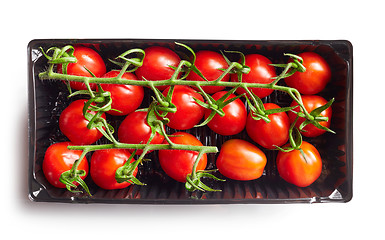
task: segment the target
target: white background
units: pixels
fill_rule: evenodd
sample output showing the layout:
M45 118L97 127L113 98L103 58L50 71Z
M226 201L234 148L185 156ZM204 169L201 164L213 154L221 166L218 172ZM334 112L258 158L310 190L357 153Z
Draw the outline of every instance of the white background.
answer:
M369 239L378 239L385 236L383 218L385 193L384 180L385 158L383 153L385 133L383 107L385 81L383 72L385 61L384 32L385 16L382 1L306 1L302 0L292 1L187 1L135 1L40 1L2 1L0 18L1 34L0 54L1 82L1 133L2 139L0 155L1 166L0 177L1 236L17 236L33 239L63 239L71 237L91 239L97 237L118 237L124 239L149 239L164 236L171 239L213 238L218 239L242 239L248 237L255 239L279 238L284 239L347 239L354 237ZM224 205L190 206L126 205L80 204L55 204L30 202L27 196L27 45L30 40L38 38L158 38L201 39L300 40L315 39L330 40L345 39L351 41L354 47L354 191L352 202L346 203L275 205Z

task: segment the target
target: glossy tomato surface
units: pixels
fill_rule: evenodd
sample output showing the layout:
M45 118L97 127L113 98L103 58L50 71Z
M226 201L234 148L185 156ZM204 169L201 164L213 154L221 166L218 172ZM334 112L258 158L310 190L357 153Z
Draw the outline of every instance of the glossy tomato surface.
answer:
M258 54L250 54L245 56L245 65L251 68L249 74L243 74L242 78L242 82L251 83L256 83L267 84L272 82L274 77L276 77L276 72L274 67L268 64L273 64L268 58L262 55ZM262 88L250 88L250 92L251 91L259 97L263 98L271 94L273 91L272 89ZM236 74L231 74L231 81L235 82L239 81ZM243 88L238 88L236 93L240 94L247 93Z
M199 153L195 151L181 150L159 150L158 157L159 155L159 162L162 168L166 174L175 180L179 182L186 182L187 175L192 173L193 166ZM194 136L188 133L184 132L176 132L170 136L170 139L173 143L185 145L202 146L204 145ZM197 170L205 170L207 163L207 158L206 154L203 154L198 163ZM163 144L168 144L166 140L164 140Z
M91 158L90 170L90 174L95 184L104 189L110 190L111 189L120 189L128 187L131 184L127 182L118 183L115 178L115 173L118 168L124 165L129 158L131 154L128 150L122 149L106 149L104 150L99 150L94 152ZM137 167L134 171L133 175L136 176L138 170ZM131 162L135 161L133 158Z
M291 87L296 88L300 93L305 94L311 95L316 94L323 90L327 84L331 79L331 71L330 67L326 61L326 60L316 53L312 52L305 52L298 55L303 58L303 64L306 69L306 72L296 72L291 76L285 79L286 84Z
M149 141L151 134L151 128L147 122L147 112L137 111L138 112L133 112L127 115L120 125L118 129L118 137L119 141L123 143L134 144L145 144ZM159 144L163 142L164 136L163 136L157 132L151 142L151 144ZM140 155L143 151L139 149L136 154Z
M196 57L195 66L203 75L208 81L212 81L217 79L223 74L223 69L227 69L229 66L223 56L219 53L213 51L204 50L196 52ZM211 94L222 90L226 87L214 86L203 86L202 88L206 93ZM187 78L188 80L199 81L206 81L200 77L196 72L191 71ZM229 81L229 76L228 74L223 77L221 81Z
M174 52L168 48L163 47L159 46L153 46L145 49L145 56L143 61L143 65L136 70L135 73L140 80L144 79L153 81L160 80L166 80L171 78L175 71L172 67L177 67L181 60L179 56ZM163 90L167 87L165 86L159 86L158 89Z
M244 181L257 179L262 176L264 169L266 165L267 161L266 155L259 148L252 144L244 140L240 139L230 139L224 143L221 147L219 155L216 161L216 165L220 173L226 177L231 179Z
M83 115L83 109L84 105L88 100L80 99L70 103L68 107L63 110L59 118L59 127L61 131L73 144L82 145L87 145L95 143L99 139L104 135L96 128L89 129L87 126L89 122ZM103 113L101 117L105 119L105 114ZM87 111L92 114L96 113L92 111Z
M65 184L61 183L59 179L62 173L67 171L71 169L75 161L79 159L83 151L77 150L68 150L67 146L74 145L69 142L60 142L51 145L46 151L44 157L42 166L44 174L49 183L55 187L60 188L66 188ZM77 169L78 170L84 170L86 173L86 175L80 178L85 179L88 173L89 165L87 160L84 156ZM74 182L75 185L78 185L78 182Z
M327 99L326 101L323 97L316 95L303 95L302 97L302 101L306 110L310 113L313 110L326 104L327 104ZM313 124L309 124L303 128L303 132L301 132L303 136L310 137L316 137L321 135L325 133L325 130L320 129L313 125ZM328 119L328 121L324 121L318 122L323 126L329 128L331 123L332 113L332 107L330 107L320 113L320 116L329 118ZM293 112L289 112L288 114L291 121L292 123L295 120L297 115ZM305 120L305 118L300 117L297 122L296 125L298 128ZM296 112L300 111L300 107L298 107L292 110ZM297 104L294 100L291 104L291 106L296 106Z
M89 72L90 70L96 77L100 77L106 73L106 67L104 62L101 56L95 51L93 49L81 46L74 46L74 55L78 61L75 63L69 63L67 67L67 74L71 75L80 76L93 77ZM85 90L87 89L84 83L80 82L70 82L71 89L80 90ZM62 66L58 65L57 71L62 74ZM97 84L90 84L91 89L95 89Z
M230 135L234 135L239 133L245 128L247 116L247 111L245 106L241 99L238 98L234 101L226 105L223 109L225 116L221 117L220 115L216 114L211 121L207 124L209 128L218 134L227 136ZM214 100L217 100L226 94L227 94L227 91L221 91L216 93L212 96ZM205 109L205 120L210 115L211 111L210 109ZM231 94L226 100L236 97L234 94Z
M277 146L281 146L287 142L289 138L290 121L288 116L285 112L275 113L268 116L271 122L267 123L262 119L258 120L253 119L250 112L247 118L246 129L248 136L254 141L263 147L269 149L273 149ZM273 109L277 109L281 107L276 104L272 103L265 103L264 106L266 110Z
M314 181L318 179L321 173L322 169L322 160L320 155L318 151L314 146L307 142L303 141L301 147L304 153L305 159L299 150L295 150L288 152L280 152L278 153L276 162L278 171L280 176L286 181L295 185L299 187L305 187L311 185Z
M101 84L103 90L111 93L112 103L111 108L120 111L111 110L106 113L118 116L126 115L136 110L141 104L144 96L144 92L143 87L139 86L119 84ZM138 80L138 78L132 73L127 72L122 75L122 79L133 80ZM115 77L119 75L119 71L114 70L109 72L102 76L104 78L111 78Z
M176 106L177 110L175 113L169 113L165 116L171 121L167 125L173 129L182 130L186 130L192 128L200 122L204 115L205 108L198 104L194 99L194 98L204 102L203 97L196 91L190 87L186 86L175 86L173 93L171 102ZM170 89L169 87L163 91L163 95L166 96Z

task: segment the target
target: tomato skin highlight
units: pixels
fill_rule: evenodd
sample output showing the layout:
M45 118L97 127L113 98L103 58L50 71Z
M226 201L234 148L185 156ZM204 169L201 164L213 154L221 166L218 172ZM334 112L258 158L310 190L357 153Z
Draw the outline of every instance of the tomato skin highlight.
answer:
M326 104L327 104L327 99L326 101L323 97L316 95L303 95L302 97L302 101L305 108L309 113L313 110ZM302 135L308 137L316 137L321 135L325 133L326 131L318 128L312 124L309 124L303 128L303 132L301 132ZM328 119L328 121L324 121L318 122L323 126L329 128L331 123L332 113L332 107L330 107L320 113L320 116L329 118ZM292 123L295 120L297 115L293 112L289 112L288 115ZM301 117L297 121L296 125L297 129L305 120L305 118ZM297 112L301 110L299 106L298 107L293 109L293 111ZM295 106L298 105L294 100L291 104L291 106Z
M220 151L219 155L216 161L216 165L220 173L226 177L235 180L239 180L244 181L259 179L262 175L267 162L266 155L259 148L252 144L244 140L240 139L230 139L223 144Z
M225 116L221 117L220 115L216 114L208 124L207 123L208 127L216 133L225 136L234 135L239 133L245 128L247 116L247 112L246 108L244 104L240 99L236 99L236 100L226 105L223 109ZM214 100L217 100L223 96L228 92L226 91L221 91L216 93L212 96ZM211 111L210 109L205 109L205 120L210 115ZM232 93L225 101L232 98L237 97Z
M196 53L196 58L195 65L198 69L208 81L212 81L217 79L221 76L223 71L219 69L226 69L230 66L228 64L222 55L216 52L212 51L205 50L201 50ZM211 94L221 91L226 87L216 86L202 86L202 88L206 93ZM194 72L191 71L187 77L187 80L200 81L206 81ZM229 81L229 73L223 77L221 81Z
M242 82L251 83L257 83L266 84L270 83L274 81L273 77L276 77L275 67L268 65L272 63L268 58L262 55L258 54L250 54L245 56L245 65L250 67L250 72L247 74L243 74L242 78ZM250 88L248 89L259 97L263 98L271 94L273 91L272 89L254 88ZM231 82L239 82L238 78L236 74L231 74ZM243 88L239 88L235 91L239 94L247 93Z
M138 112L133 112L127 115L120 125L118 129L118 138L120 142L130 144L146 144L150 138L151 134L151 127L148 125L146 117L147 117L147 112L136 111ZM164 136L158 133L156 133L150 144L159 144L163 142ZM137 156L144 152L139 148L136 152ZM133 149L129 151L134 151Z
M280 151L277 156L276 165L277 163L277 169L281 177L286 181L299 187L306 187L312 184L316 180L318 179L321 174L322 170L322 160L320 155L318 151L314 146L307 142L303 141L301 147L306 157L306 161L299 150L294 150L286 153Z
M93 144L104 135L96 128L88 129L87 126L89 122L83 115L83 109L84 105L88 100L80 99L70 103L68 107L63 110L59 118L59 127L61 131L73 144L80 145L86 145ZM104 113L100 116L105 119L105 115ZM96 113L92 111L87 112L94 114Z
M121 116L126 115L136 110L141 104L144 97L144 92L143 87L139 86L119 84L101 84L103 90L111 92L112 103L110 108L118 110L121 112L111 110L106 113L116 116ZM122 79L133 80L138 80L138 78L132 73L127 72L123 74ZM111 78L115 77L119 75L119 71L114 70L107 73L102 76L104 78Z
M180 130L184 130L191 129L200 122L204 115L205 108L198 104L194 99L195 98L203 102L205 101L202 96L192 88L187 86L183 86L175 86L172 97L171 102L177 107L177 111L174 113L169 112L166 116L171 121L167 125L174 129ZM162 94L166 96L170 89L170 86L164 90Z
M81 46L74 46L74 55L78 61L75 63L69 63L67 67L67 74L70 75L92 77L92 76L86 69L90 70L96 77L100 77L106 73L106 67L104 62L101 56L95 51L93 49ZM85 84L81 82L70 82L71 89L80 90L88 90ZM62 66L58 63L57 68L58 73L62 73ZM96 90L96 84L90 83L91 89Z
M158 157L159 155L159 162L162 168L167 175L175 180L179 182L186 182L187 175L192 173L193 166L198 155L198 152L194 151L182 150L159 150ZM204 145L194 136L188 133L184 132L176 132L171 135L170 139L173 143L185 145L202 146ZM196 169L197 171L205 169L207 164L207 155L203 154L199 161L198 165ZM163 144L169 144L165 139Z
M266 123L263 119L257 120L253 119L250 112L247 118L246 129L249 137L254 141L263 147L269 149L273 149L277 146L281 146L287 142L289 138L290 121L289 118L285 112L275 113L268 116L271 121L270 123ZM280 108L279 106L273 103L265 103L264 106L266 110Z
M164 47L158 46L153 46L145 49L145 56L143 61L143 65L136 70L135 73L140 80L143 80L143 78L150 81L167 80L171 78L175 71L169 66L177 67L181 59L176 53L169 49ZM157 88L162 91L167 87L165 86L158 86Z
M59 179L62 173L71 169L75 161L81 157L82 151L78 150L68 150L67 146L74 145L69 142L60 142L51 145L46 151L44 157L42 166L43 172L45 176L49 183L55 187L60 188L66 188L65 184L61 183ZM81 179L85 179L88 173L89 165L87 160L84 156L77 169L78 170L84 170L86 173L86 175L81 177ZM78 185L78 182L74 182L75 185Z
M318 93L322 91L331 79L331 69L326 60L316 53L312 52L305 52L297 55L303 58L303 64L306 69L306 72L295 72L292 76L285 78L285 81L288 86L295 88L302 94L313 95Z
M90 174L95 184L104 189L110 190L113 189L120 189L128 187L132 183L126 182L118 183L115 178L115 173L118 168L124 165L129 158L131 154L128 150L122 149L106 149L100 150L94 152L91 158ZM138 167L134 171L133 175L136 176L138 171ZM132 162L136 161L133 158L131 161Z

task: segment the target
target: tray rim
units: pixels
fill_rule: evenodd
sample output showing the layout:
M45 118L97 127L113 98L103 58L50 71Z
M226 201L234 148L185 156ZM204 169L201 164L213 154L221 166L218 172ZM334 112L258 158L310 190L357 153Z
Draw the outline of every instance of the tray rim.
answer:
M217 39L184 39L120 38L89 38L83 39L59 38L57 39L34 39L29 42L27 47L28 67L28 140L29 146L28 155L28 198L34 202L85 203L132 204L229 204L272 204L305 203L350 202L353 197L353 44L348 40L239 40ZM315 198L316 197L283 199L267 199L263 198L245 199L141 199L101 199L83 198L79 199L75 197L67 199L59 198L49 198L41 197L40 192L46 189L41 189L37 195L33 193L33 184L42 185L36 182L34 171L34 154L36 150L36 146L34 142L36 134L36 103L35 99L36 93L34 87L35 80L33 70L32 51L38 44L47 43L47 42L69 44L80 43L99 43L106 42L110 43L127 42L160 42L164 43L181 42L206 43L241 44L270 45L320 45L341 44L348 48L348 55L347 59L343 58L347 65L346 88L346 131L345 135L346 142L345 146L346 162L346 173L345 182L347 185L347 191L345 197L338 199L331 199L327 197Z

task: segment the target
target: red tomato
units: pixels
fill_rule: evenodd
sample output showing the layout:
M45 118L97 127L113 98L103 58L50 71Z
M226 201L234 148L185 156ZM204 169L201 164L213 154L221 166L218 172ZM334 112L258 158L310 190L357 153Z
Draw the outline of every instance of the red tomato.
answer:
M316 94L323 90L331 78L331 71L329 66L327 62L319 55L313 52L305 52L298 55L303 58L303 64L306 69L306 72L296 72L291 76L285 79L286 84L291 87L296 88L300 93L305 94L310 94L308 95Z
M316 95L303 95L302 97L302 101L306 110L310 113L313 110L326 104L327 102L324 98ZM301 132L303 136L310 137L316 137L325 133L325 130L320 129L316 127L312 124L309 124L303 128L303 132ZM328 121L324 121L318 122L323 126L329 128L330 126L332 114L332 109L333 108L329 107L320 114L323 117L328 117ZM295 122L294 121L297 115L293 112L289 112L288 115L290 119L291 122ZM298 128L301 124L301 123L305 121L305 118L300 117L297 122L296 125ZM293 111L297 112L301 110L299 106L298 107L293 109ZM294 100L291 104L291 106L295 106L298 105Z
M138 112L133 112L127 115L120 125L118 129L118 137L119 141L123 143L134 144L146 144L151 136L151 127L148 125L146 117L147 116L147 112L136 111ZM158 133L156 134L150 143L153 144L159 144L163 142L164 136ZM138 156L144 152L139 149L136 153Z
M111 110L107 112L112 115L119 116L126 115L136 110L141 104L144 96L144 92L143 87L139 86L118 84L101 84L103 90L111 92L112 103L111 108L121 111L121 112ZM133 80L138 80L134 74L127 72L123 74L122 79ZM102 76L104 78L111 78L115 77L119 75L119 71L111 71Z
M277 146L281 146L288 141L289 135L290 122L289 118L285 112L281 112L279 113L275 113L268 116L271 121L270 123L267 123L263 120L256 120L251 117L251 112L248 116L246 126L246 130L249 137L253 139L257 143L263 147L269 149L273 149ZM265 103L264 106L266 110L280 108L279 106L273 103Z
M159 150L159 162L162 168L166 174L175 180L181 182L186 182L187 175L192 173L193 166L199 153L195 151L179 150ZM173 143L187 145L199 146L203 146L201 142L197 138L192 135L188 133L182 132L178 132L171 135L170 139ZM198 163L197 170L205 170L207 163L207 158L206 154L203 154ZM164 140L163 144L167 144L167 140Z
M91 71L96 77L100 77L106 73L106 67L104 62L101 56L95 51L90 48L79 46L74 46L74 55L78 61L76 63L72 63L68 64L67 70L67 74L70 75L93 77L87 70L87 69ZM87 89L84 83L78 82L70 82L71 88L78 90L85 90ZM62 67L59 63L58 68L58 73L62 73ZM90 84L91 89L95 89L97 84Z
M42 166L43 172L49 183L58 188L66 188L66 185L60 182L60 177L62 173L67 171L71 169L75 161L79 159L83 151L77 150L68 150L67 146L72 145L70 142L61 142L57 143L51 145L46 151L43 162ZM89 166L86 158L84 157L78 166L77 170L82 170L86 171L86 175L81 177L81 179L85 179L88 173ZM78 182L74 182L75 185L78 185Z
M320 155L318 151L314 146L307 142L303 141L301 147L304 153L306 161L299 150L295 150L288 152L279 152L277 158L277 168L280 175L284 180L295 185L300 187L304 187L308 186L318 179L321 173L322 169L322 160Z
M223 144L220 151L219 155L216 161L216 165L220 173L226 177L236 180L253 180L258 178L262 176L264 169L266 165L267 161L266 155L257 147L250 143L244 140L238 139L230 139Z
M239 98L234 101L226 105L223 109L225 116L221 117L220 115L216 114L208 124L207 124L209 128L218 134L223 135L234 135L239 133L245 128L247 116L247 111L245 105ZM212 96L214 100L217 100L223 96L228 92L224 91L221 91L216 93ZM205 119L207 119L211 112L211 109L205 109ZM232 93L225 101L232 98L237 97Z
M90 174L95 184L104 189L110 190L113 189L120 189L128 187L131 183L127 182L118 183L115 178L115 173L118 168L124 165L129 158L131 154L128 150L122 149L108 149L104 150L98 150L94 152L91 158ZM136 168L133 175L136 176L138 169ZM135 161L133 158L131 162Z
M226 61L222 55L216 52L204 50L196 53L196 57L195 66L203 75L208 81L212 81L217 79L221 76L223 71L219 69L227 69L229 66ZM222 90L226 87L214 86L203 86L202 88L206 93L211 94ZM187 77L188 80L199 81L206 81L194 72L191 71ZM227 73L221 81L229 81L229 76Z
M73 102L65 109L64 109L59 118L59 127L61 131L73 144L80 145L88 145L94 143L104 135L96 128L88 129L87 126L89 122L83 115L83 110L84 104L88 101L81 99L81 100L77 100ZM105 119L105 114L103 113L101 117ZM92 114L96 114L92 111L87 111Z
M184 130L192 128L200 122L204 115L205 108L198 104L194 99L195 98L203 102L203 97L197 92L193 89L187 86L175 86L173 93L171 102L177 107L177 111L174 113L169 113L165 116L171 121L167 125L172 128L179 130ZM163 91L163 95L167 96L170 87L169 87Z
M157 46L153 46L145 49L145 57L143 61L143 65L136 70L135 72L139 79L143 79L143 77L148 80L156 81L157 80L167 80L171 78L175 71L169 66L177 67L181 59L176 53L169 49L164 47ZM159 86L158 89L163 91L167 86Z
M250 54L245 56L245 65L250 67L250 72L247 74L243 74L242 78L242 82L251 83L256 83L267 84L273 82L272 78L276 76L275 67L268 65L273 63L269 59L262 55L256 54ZM271 94L274 91L271 89L253 88L248 89L259 97L263 98ZM232 74L231 81L238 82L238 78L236 74ZM238 88L236 92L239 94L242 94L246 92L243 88Z

